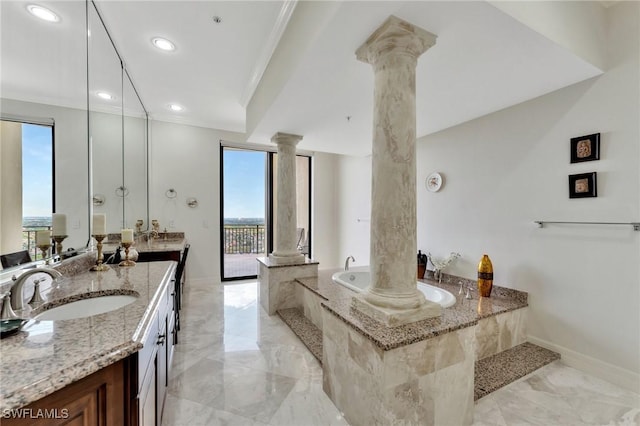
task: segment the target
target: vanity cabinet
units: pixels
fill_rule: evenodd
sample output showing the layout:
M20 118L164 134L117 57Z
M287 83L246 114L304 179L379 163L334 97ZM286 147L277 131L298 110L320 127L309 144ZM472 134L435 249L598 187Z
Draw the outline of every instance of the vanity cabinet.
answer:
M108 366L41 399L30 404L25 407L13 410L14 415L10 418L9 413L1 413L8 416L0 420L2 426L27 425L56 425L123 425L127 416L128 407L125 396L127 381L128 360L124 359Z
M163 410L174 347L175 324L174 299L175 298L173 280L166 285L161 297L157 311L152 320L148 336L141 350L131 356L135 379L131 384L131 393L134 397L131 405L138 408L134 410L134 416L131 420L131 425L152 426L161 424Z

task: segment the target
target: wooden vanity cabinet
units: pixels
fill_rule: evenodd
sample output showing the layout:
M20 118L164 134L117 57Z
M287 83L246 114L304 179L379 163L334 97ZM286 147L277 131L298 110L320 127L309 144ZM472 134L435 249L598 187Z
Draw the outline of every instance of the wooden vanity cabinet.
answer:
M142 349L135 353L22 408L14 410L14 418L3 412L4 417L0 419L0 425L92 426L129 425L157 426L161 424L162 415L175 343L175 293L175 265L170 271L171 280L161 285L162 291L156 312L151 320L147 337Z
M16 417L1 418L0 422L3 426L24 425L70 426L79 425L124 425L127 417L129 408L127 403L126 392L128 385L128 376L129 366L128 359L124 359L108 366L41 399L14 411Z

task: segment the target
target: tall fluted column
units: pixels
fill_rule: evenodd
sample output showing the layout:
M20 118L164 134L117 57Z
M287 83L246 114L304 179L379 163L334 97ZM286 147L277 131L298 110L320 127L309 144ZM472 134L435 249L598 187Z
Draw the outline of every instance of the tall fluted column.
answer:
M296 228L297 224L296 201L296 146L303 136L284 133L276 133L270 140L278 146L277 167L278 184L277 193L277 207L276 211L277 223L277 231L274 251L268 256L271 261L278 264L284 264L303 263L305 258L297 249Z
M374 106L372 172L371 235L370 259L372 283L363 300L376 307L389 308L393 310L421 310L427 305L431 305L417 289L416 277L417 264L416 219L416 130L415 71L418 57L435 44L436 36L391 15L356 52L357 59L372 65L374 72ZM360 308L368 309L359 302Z

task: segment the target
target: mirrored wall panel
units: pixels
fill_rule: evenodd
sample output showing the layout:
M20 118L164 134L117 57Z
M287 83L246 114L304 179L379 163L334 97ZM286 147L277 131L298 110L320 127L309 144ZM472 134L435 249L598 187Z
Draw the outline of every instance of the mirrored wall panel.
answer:
M35 247L37 230L51 230L53 213L64 214L64 226L59 222L57 231L67 236L63 241L63 250L85 248L89 237L89 195L87 103L87 63L86 2L67 2L45 1L36 4L48 9L53 20L43 20L33 14L33 2L19 1L1 1L0 6L1 74L0 99L2 176L0 180L0 255L4 261L11 253L25 252L14 261L20 264L38 258L43 254ZM3 269L7 269L14 265L4 262Z

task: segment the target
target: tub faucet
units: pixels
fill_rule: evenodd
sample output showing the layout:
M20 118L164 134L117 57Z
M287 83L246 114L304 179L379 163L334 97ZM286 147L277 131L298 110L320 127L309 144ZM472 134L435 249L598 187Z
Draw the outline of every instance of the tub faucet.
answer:
M59 271L49 268L34 268L36 269L31 269L25 272L17 278L13 277L14 284L13 282L11 289L11 305L14 310L22 310L24 306L23 288L29 276L39 273L45 273L51 276L54 281L63 275ZM37 285L35 291L38 291Z
M349 270L349 263L350 261L355 262L355 258L352 256L348 256L345 261L345 263L344 270L347 271Z

